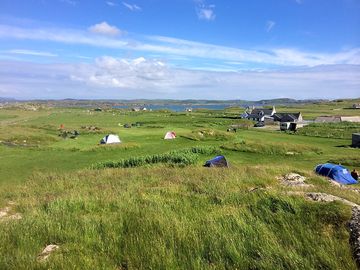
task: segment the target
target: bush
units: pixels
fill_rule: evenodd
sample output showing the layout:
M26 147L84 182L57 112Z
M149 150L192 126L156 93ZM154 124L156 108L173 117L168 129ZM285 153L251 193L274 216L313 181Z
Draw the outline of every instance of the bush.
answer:
M360 162L360 158L358 157L349 158L343 157L345 158L331 159L328 161L329 163L340 164L348 166L356 167L359 166Z
M360 132L360 123L344 122L340 122L338 123L313 123L298 130L296 134L301 135L319 137L329 138L346 139L351 139L352 133Z
M134 143L130 142L129 143L111 144L106 144L98 145L89 149L85 149L85 151L97 152L98 151L105 151L122 150L126 150L138 148L142 147L137 143Z
M210 129L199 129L201 130L197 130L190 133L182 136L183 137L191 140L198 141L214 140L218 141L229 140L234 138L234 136L233 134L222 131Z
M199 154L217 154L221 152L214 147L193 147L189 148L180 150L175 150L167 153L161 154L150 155L137 157L133 157L116 161L112 161L98 162L92 166L93 169L114 168L121 168L138 167L146 165L150 165L160 163L164 163L173 165L184 166L195 164L198 160Z
M273 155L289 155L302 154L306 153L311 152L318 154L322 153L321 148L313 147L305 145L298 144L280 143L259 143L242 141L240 142L230 143L222 145L221 148L227 150L243 152L254 153L259 153Z

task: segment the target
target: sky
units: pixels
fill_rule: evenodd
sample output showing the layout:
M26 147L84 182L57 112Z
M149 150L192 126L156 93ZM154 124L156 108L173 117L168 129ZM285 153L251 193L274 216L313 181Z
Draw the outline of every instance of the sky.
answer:
M65 98L102 99L239 99L255 100L287 97L299 99L322 98L331 99L360 97L360 0L133 0L0 0L0 97L10 97L20 99L61 99Z

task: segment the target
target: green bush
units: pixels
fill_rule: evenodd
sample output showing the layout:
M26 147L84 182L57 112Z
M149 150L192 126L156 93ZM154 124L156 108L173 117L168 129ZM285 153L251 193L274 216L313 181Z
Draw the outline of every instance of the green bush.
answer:
M129 143L113 144L104 144L95 146L89 149L85 149L84 151L98 152L99 151L110 151L123 149L122 150L136 149L141 147L140 144L136 143L130 142Z
M192 132L188 134L181 136L183 137L191 140L198 141L206 141L211 140L220 141L229 140L234 138L234 134L222 131L210 129L200 129Z
M175 150L167 153L127 158L129 159L123 159L116 161L112 161L98 162L92 166L93 169L114 168L123 168L138 167L142 166L155 164L159 163L163 163L181 166L185 166L189 165L194 164L198 161L199 154L207 154L207 155L220 153L220 151L214 147L193 147L179 150Z
M259 153L273 155L291 155L302 154L312 152L318 154L322 153L320 148L304 145L299 144L279 143L266 143L262 142L260 143L244 141L240 141L242 142L229 143L222 145L221 148L227 150L243 152L254 153Z
M347 139L351 139L352 133L356 133L360 132L360 123L344 122L340 122L338 123L313 123L302 128L298 130L296 134L301 135L319 137L328 138Z
M328 161L329 163L340 164L344 165L349 166L355 167L360 166L360 157L355 157L351 158L343 157L345 158L331 159Z

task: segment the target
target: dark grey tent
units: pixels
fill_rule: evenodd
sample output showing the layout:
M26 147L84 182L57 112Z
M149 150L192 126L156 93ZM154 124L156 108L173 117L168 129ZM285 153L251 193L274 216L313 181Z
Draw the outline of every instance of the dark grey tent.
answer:
M221 156L216 156L216 157L210 160L206 161L206 164L205 162L204 167L228 167L228 163L226 159L223 155L219 155Z

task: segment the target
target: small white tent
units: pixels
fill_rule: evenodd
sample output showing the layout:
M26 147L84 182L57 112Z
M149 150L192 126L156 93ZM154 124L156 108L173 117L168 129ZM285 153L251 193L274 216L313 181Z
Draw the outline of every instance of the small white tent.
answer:
M172 131L169 131L165 134L164 139L175 139L176 137L176 133Z
M100 144L112 144L121 143L121 142L118 135L108 134L110 135L105 136L100 142Z

